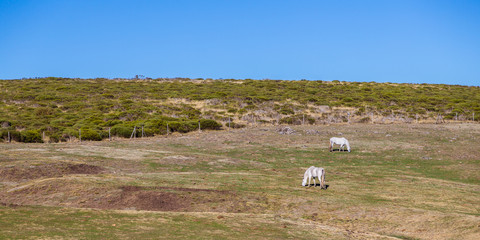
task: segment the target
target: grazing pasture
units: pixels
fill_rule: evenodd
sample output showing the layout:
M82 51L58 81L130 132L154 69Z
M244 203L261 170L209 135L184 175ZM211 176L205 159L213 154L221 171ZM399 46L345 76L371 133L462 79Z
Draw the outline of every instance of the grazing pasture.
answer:
M480 239L480 124L410 124L392 125L344 124L346 125L293 126L294 134L279 134L278 127L265 127L238 129L227 131L207 131L158 137L93 142L44 144L0 143L0 239L174 239L191 237L205 239L285 239ZM327 190L301 186L303 175L308 166L320 166L325 169ZM331 136L340 136L349 139L353 152L329 152L329 140Z

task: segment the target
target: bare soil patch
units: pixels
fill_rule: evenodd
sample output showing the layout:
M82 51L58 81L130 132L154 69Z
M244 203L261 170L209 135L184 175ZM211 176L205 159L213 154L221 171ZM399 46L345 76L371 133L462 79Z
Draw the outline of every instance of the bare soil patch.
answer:
M217 212L248 212L253 210L252 206L247 206L248 199L232 191L192 188L170 187L150 187L128 186L122 186L117 194L103 198L95 204L88 207L104 209L126 209L156 211L183 211L188 212L192 211Z
M104 209L128 209L141 210L164 211L174 211L185 210L189 205L192 199L189 199L176 193L149 190L136 186L122 186L119 194L101 199L97 204L93 204L92 207Z
M50 163L38 165L21 166L17 166L5 167L0 168L0 181L12 181L17 182L35 179L44 178L60 177L65 175L74 174L98 174L107 171L103 168L98 166L81 163L71 163L62 162L58 163Z
M262 207L260 205L254 206L248 203L251 199L262 200L259 196L242 196L232 191L193 188L150 186L135 186L127 185L118 187L108 186L104 186L83 180L72 178L58 178L54 179L47 179L23 186L15 188L0 194L0 204L5 205L31 205L64 206L86 208L108 209L131 210L162 211L172 211L195 212L199 211L210 212L251 212Z

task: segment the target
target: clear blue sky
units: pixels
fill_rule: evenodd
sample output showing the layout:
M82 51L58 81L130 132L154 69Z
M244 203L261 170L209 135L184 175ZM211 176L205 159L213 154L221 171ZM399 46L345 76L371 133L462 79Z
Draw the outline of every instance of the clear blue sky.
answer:
M480 86L480 1L404 0L360 0L356 1L306 0L299 1L225 0L112 1L90 0L55 1L51 0L0 0L0 79L49 76L90 78L101 77L132 77L139 74L154 78L165 77L258 79L311 80L327 80L455 84Z

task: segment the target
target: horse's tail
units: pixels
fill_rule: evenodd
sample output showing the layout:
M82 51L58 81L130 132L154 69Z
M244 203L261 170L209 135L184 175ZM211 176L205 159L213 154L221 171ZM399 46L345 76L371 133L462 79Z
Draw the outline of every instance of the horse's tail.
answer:
M331 138L330 140L329 147L329 151L332 152L332 146L333 144Z

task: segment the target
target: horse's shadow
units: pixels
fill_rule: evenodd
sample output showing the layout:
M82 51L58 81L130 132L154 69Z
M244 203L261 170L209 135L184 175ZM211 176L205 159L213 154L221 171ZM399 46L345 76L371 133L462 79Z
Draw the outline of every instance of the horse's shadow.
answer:
M347 150L333 149L329 152L349 152Z
M315 186L313 187L319 187L320 185L320 183L315 183L317 184L311 184L307 187ZM323 189L327 190L329 186L330 185L326 185L321 189Z

